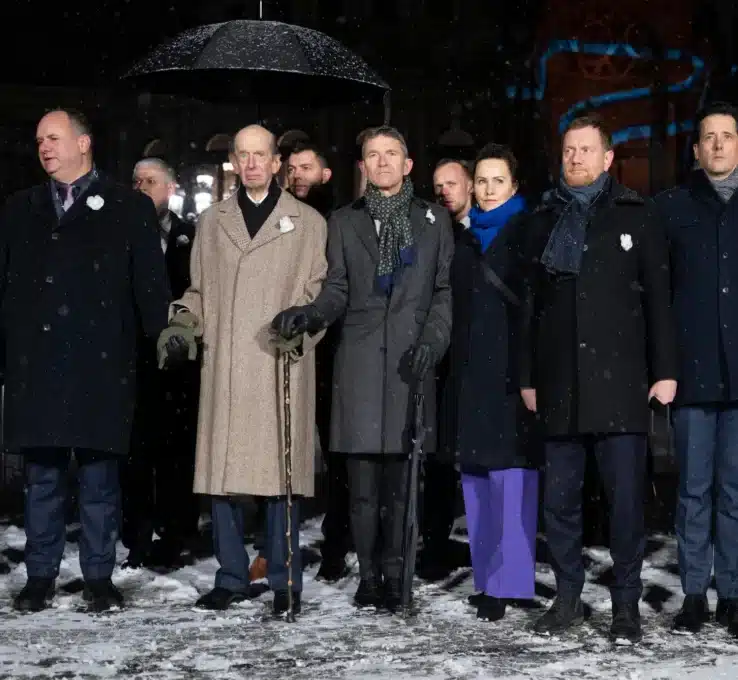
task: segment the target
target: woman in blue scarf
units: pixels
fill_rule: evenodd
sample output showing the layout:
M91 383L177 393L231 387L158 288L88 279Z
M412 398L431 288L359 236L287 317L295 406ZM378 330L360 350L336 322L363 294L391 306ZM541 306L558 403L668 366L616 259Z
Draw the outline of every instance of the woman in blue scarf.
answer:
M460 464L475 587L480 593L470 598L480 619L497 620L503 617L508 601L533 598L535 581L535 541L537 524L538 490L537 472L531 466L535 446L530 417L526 415L518 390L516 325L521 256L520 245L524 219L525 201L517 194L516 159L507 147L492 144L485 147L477 158L474 174L475 207L470 211L470 226L458 239L452 268L453 324L449 361L449 376L443 391L442 439Z

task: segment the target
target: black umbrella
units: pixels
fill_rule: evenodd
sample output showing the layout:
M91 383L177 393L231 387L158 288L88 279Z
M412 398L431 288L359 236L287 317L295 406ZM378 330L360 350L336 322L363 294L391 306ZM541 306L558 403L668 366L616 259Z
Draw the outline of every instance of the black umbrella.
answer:
M315 30L274 21L234 20L190 29L156 48L124 75L124 79L148 90L232 103L245 101L255 104L285 104L309 107L377 100L382 95L385 103L385 120L389 117L389 86L359 57L335 39Z

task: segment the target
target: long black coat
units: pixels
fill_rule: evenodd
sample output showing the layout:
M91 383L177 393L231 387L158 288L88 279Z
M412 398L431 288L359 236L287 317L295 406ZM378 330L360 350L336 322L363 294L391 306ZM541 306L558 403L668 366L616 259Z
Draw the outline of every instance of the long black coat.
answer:
M57 219L48 182L12 196L0 215L0 322L5 340L5 443L11 451L29 447L76 447L128 454L136 388L136 357L139 326L153 339L166 327L170 297L154 207L148 197L100 178L79 198L61 220ZM97 211L87 204L88 199L99 196L105 202Z
M670 244L672 272L673 300L679 356L679 381L676 402L681 405L715 403L738 400L738 193L726 204L720 199L702 170L693 172L685 184L660 194L655 200L665 224Z
M500 231L483 255L477 239L468 231L459 232L451 272L453 311L453 326L442 400L441 439L446 449L461 465L493 469L527 467L534 463L534 449L530 441L535 418L525 413L519 390L519 310L508 302L493 284L486 280L482 263L486 263L513 292L520 296L522 263L521 239L525 224L524 216L516 216Z
M323 290L314 303L329 322L343 318L341 333L334 363L330 451L359 454L403 453L409 450L413 433L413 382L409 371L412 352L419 343L429 343L438 357L444 356L449 344L451 327L451 294L449 276L454 245L449 215L445 210L417 199L413 201L410 215L416 246L415 262L403 270L389 298L377 290L375 282L379 255L379 242L374 223L361 199L334 212L328 223L328 274ZM433 452L437 444L434 375L431 371L424 386L426 409L425 422L429 430L423 450Z
M521 387L536 387L538 408L547 436L568 436L586 433L646 433L648 426L648 389L657 380L677 378L677 366L667 242L663 228L651 205L632 191L613 181L609 190L597 200L588 226L581 270L578 276L559 276L548 273L539 261L564 204L553 197L532 215L528 228L526 283L522 314L521 360Z

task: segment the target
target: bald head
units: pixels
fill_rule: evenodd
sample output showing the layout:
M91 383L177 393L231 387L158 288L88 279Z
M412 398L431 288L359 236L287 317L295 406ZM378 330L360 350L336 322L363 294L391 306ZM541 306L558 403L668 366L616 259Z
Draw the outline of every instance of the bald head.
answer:
M235 135L231 154L233 163L248 194L255 200L261 200L266 193L273 178L278 172L281 165L275 136L267 129L258 125L251 125L242 129Z

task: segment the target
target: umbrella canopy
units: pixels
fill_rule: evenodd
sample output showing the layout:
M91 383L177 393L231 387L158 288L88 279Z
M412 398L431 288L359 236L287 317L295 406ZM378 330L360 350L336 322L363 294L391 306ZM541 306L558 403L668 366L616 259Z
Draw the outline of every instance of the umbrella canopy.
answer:
M249 101L256 104L290 104L310 106L346 103L381 98L390 88L363 60L336 40L315 30L274 21L235 20L190 29L158 47L131 68L122 78L149 90L222 101Z

